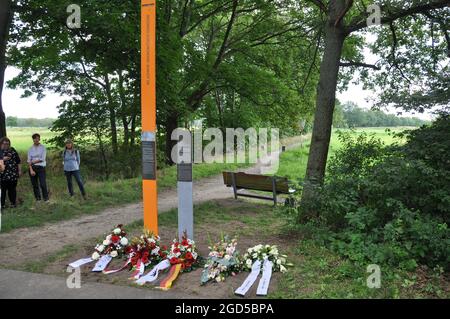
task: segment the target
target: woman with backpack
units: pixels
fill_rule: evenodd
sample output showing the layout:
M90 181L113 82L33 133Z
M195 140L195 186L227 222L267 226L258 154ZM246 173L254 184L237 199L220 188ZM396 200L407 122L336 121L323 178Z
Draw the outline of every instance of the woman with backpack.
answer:
M63 159L64 171L67 181L68 188L70 196L74 196L74 193L72 181L72 176L74 177L77 183L81 193L84 199L86 199L86 194L80 172L80 154L79 150L75 149L72 140L68 139L65 144L66 145L65 149L63 153Z

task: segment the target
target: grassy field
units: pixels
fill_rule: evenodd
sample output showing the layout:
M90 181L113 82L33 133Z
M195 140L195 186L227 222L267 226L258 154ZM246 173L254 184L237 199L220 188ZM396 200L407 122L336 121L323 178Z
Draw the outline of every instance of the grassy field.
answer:
M31 146L33 142L31 136L35 133L40 133L42 142L45 146L52 147L46 141L54 137L55 133L51 132L48 128L15 128L7 127L7 136L11 139L12 145L18 152L22 153L27 151Z
M18 228L40 226L47 222L55 222L78 217L82 215L97 213L106 208L141 201L141 182L140 178L110 181L104 181L86 180L86 187L89 197L88 201L82 201L75 183L76 196L72 199L68 196L65 178L62 174L54 175L49 172L48 177L48 183L51 194L51 203L35 203L29 178L26 173L19 182L18 188L19 206L14 209L4 209L2 220L2 232L7 232ZM303 178L306 168L309 147L309 143L305 143L302 147L284 153L281 158L278 176L286 176L293 180ZM233 170L240 167L245 167L249 164L199 164L194 166L194 180L219 174L225 170ZM158 180L159 191L176 186L176 167L169 167L159 171ZM30 129L18 129L9 131L14 146L21 150L15 141L22 141L23 147L28 148L25 137L30 134ZM355 132L363 131L375 134L387 142L393 141L384 129L362 129ZM331 153L340 146L334 132L331 145ZM45 141L46 136L43 132L42 136Z
M296 149L287 151L280 156L280 166L277 176L285 176L292 180L300 180L304 178L307 166L310 144L309 142ZM360 134L362 133L373 134L382 141L387 144L392 144L393 142L399 140L394 138L393 134L403 131L409 128L395 128L387 130L384 128L361 128L353 130L349 130L343 129L339 130L335 130L334 129L330 144L329 154L329 159L333 154L339 148L341 144L338 138L338 132L340 131L344 132L349 131L354 132L354 134Z

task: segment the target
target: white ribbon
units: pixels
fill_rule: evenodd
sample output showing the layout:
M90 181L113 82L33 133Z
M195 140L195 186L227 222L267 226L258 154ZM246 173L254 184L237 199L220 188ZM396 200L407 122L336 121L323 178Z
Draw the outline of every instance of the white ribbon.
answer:
M103 274L110 274L119 272L123 270L131 263L131 259L128 259L122 267L118 269L112 270L103 270Z
M252 286L256 280L260 272L261 268L261 262L258 260L253 263L251 272L248 276L244 282L235 292L236 295L245 296L245 295Z
M272 274L273 263L267 259L265 259L263 266L263 270L262 277L259 282L259 284L257 290L257 296L266 296L268 292L269 287Z
M132 277L129 279L136 279L136 280L140 278L143 274L145 270L145 266L144 261L143 263L141 259L136 266L137 268L135 272L134 272Z
M112 258L110 255L103 255L100 259L96 264L93 269L92 272L102 272L108 265L111 262Z
M94 261L91 257L87 258L80 259L76 261L69 264L69 266L75 269L81 267L81 266L89 263Z
M157 265L146 275L142 277L135 282L139 285L143 285L147 282L151 282L155 281L158 277L159 272L168 268L171 266L170 261L166 259Z

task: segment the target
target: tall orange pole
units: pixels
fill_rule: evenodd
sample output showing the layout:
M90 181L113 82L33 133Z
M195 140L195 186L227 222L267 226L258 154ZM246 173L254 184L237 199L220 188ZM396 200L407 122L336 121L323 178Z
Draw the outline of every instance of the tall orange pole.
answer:
M141 99L142 121L142 154L143 176L143 192L144 224L145 228L157 235L158 233L158 214L157 191L156 164L156 0L141 0Z

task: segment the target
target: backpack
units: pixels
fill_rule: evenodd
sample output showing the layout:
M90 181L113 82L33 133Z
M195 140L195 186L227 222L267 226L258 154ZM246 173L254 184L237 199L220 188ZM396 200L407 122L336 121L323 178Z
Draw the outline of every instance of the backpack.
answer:
M79 150L75 149L74 148L76 160L79 164ZM63 153L63 164L65 161L65 157L67 150L66 148Z

